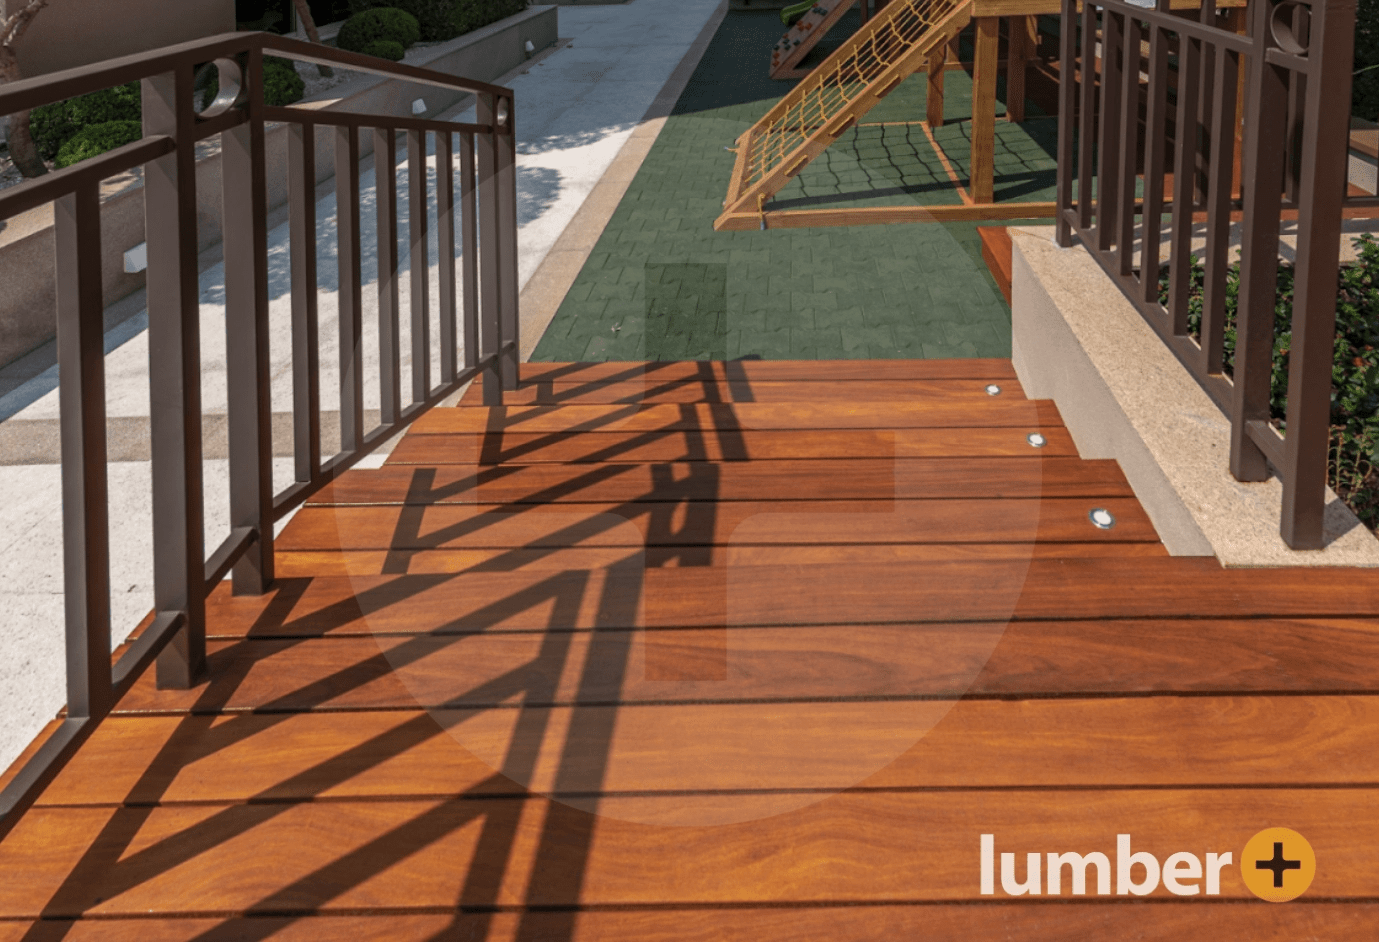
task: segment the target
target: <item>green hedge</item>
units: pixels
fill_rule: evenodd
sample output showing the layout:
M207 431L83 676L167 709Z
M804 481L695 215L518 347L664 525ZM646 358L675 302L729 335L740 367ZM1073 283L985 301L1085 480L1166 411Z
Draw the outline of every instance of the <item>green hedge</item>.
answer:
M1331 404L1331 442L1328 482L1370 529L1379 529L1379 241L1367 233L1354 241L1359 255L1357 263L1342 266L1339 276ZM1294 269L1284 266L1279 270L1270 401L1271 417L1280 428L1285 428L1294 280ZM1239 265L1228 270L1224 342L1226 375L1232 375L1236 338L1235 324L1239 290ZM1199 259L1194 257L1188 327L1195 338L1200 336L1205 272ZM1167 303L1168 277L1161 278L1161 302Z
M405 55L405 51L399 43L392 40L382 39L374 41L361 51L365 54L393 61L401 61Z
M1379 121L1379 0L1359 0L1358 4L1355 58L1355 66L1357 73L1354 77L1352 105L1352 114L1373 121Z
M139 121L141 117L141 95L138 83L131 83L33 109L31 116L31 132L39 153L44 159L53 160L66 143L86 128L115 121Z
M416 18L402 10L381 7L355 14L349 18L338 33L336 42L338 47L344 50L363 53L372 43L381 40L389 40L397 43L405 50L420 39L420 29Z
M378 8L392 8L408 13L418 21L420 41L430 42L443 41L457 36L452 15L454 0L350 0L350 7L354 15Z
M66 141L57 153L55 163L58 168L63 168L141 139L143 135L141 120L115 120L92 125L81 130Z
M469 32L525 10L527 6L527 0L458 0L454 3L453 14L457 35Z

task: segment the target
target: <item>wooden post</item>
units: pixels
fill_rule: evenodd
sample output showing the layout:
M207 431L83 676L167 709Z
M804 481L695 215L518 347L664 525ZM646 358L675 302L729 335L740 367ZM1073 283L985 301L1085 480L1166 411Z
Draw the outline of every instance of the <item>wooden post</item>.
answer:
M976 26L972 102L970 193L973 200L981 205L994 201L994 152L996 88L999 63L999 17L981 17L974 20Z
M1010 17L1008 29L1007 119L1017 123L1025 120L1026 82L1028 61L1035 53L1038 41L1037 18L1033 16Z
M927 122L931 129L943 126L945 101L944 82L946 69L947 43L942 48L935 50L928 59L928 81L926 102Z

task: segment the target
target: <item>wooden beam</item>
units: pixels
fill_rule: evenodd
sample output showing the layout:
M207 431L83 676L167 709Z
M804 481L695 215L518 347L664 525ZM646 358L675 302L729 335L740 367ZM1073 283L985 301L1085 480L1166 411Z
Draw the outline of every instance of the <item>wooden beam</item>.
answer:
M946 45L943 49L937 50L928 58L928 82L926 104L926 119L930 128L942 127L944 120L945 90L945 61L947 53Z
M969 187L974 201L979 204L994 202L994 154L996 85L998 75L999 17L985 17L975 20L975 49L973 73L971 140L971 158Z
M764 214L767 229L799 228L957 221L996 221L1018 219L1053 218L1056 213L1056 204L1051 202L1022 202L980 205L897 206L779 211L769 211ZM746 231L760 229L763 216L752 213L731 213L720 216L713 226L718 231Z
M1025 120L1027 62L1036 54L1038 39L1037 17L1032 16L1012 17L1008 23L1007 91L1006 102L1008 120L1019 123Z

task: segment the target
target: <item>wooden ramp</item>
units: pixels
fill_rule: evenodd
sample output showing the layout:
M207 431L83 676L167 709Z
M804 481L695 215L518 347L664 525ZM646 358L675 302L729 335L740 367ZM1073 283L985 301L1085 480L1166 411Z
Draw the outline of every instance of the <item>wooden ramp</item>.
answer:
M810 70L799 65L807 55L857 0L818 0L815 5L791 26L772 49L770 77L774 79L798 78L808 74Z
M892 0L737 140L735 165L722 215L715 221L715 230L739 229L763 216L765 202L906 78L927 64L929 56L969 22L973 0Z
M0 940L540 940L550 942L1023 939L1274 940L1376 937L1379 825L1379 573L1357 571L1223 570L1211 559L1169 558L1115 462L1081 460L1051 403L1026 400L1007 360L929 362L528 364L512 405L437 409L418 421L382 469L350 471L290 521L278 545L279 583L268 597L212 597L210 680L192 691L159 691L144 677L0 847ZM980 893L979 835L994 834L999 854L1069 852L1115 854L1116 834L1131 833L1135 852L1242 852L1248 838L1267 826L1291 827L1310 839L1319 865L1312 889L1287 907L1254 903L1234 865L1221 870L1219 897L1081 895L1012 896ZM1097 507L1115 516L1108 530L1088 519Z

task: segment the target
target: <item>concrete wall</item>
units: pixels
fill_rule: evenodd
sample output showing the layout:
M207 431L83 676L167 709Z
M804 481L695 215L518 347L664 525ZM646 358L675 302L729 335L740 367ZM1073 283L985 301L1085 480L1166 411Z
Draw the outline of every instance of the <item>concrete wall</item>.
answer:
M21 70L27 78L235 30L235 0L52 0L37 16L17 47ZM25 0L0 0L0 10L18 8Z
M45 206L0 224L0 365L7 364L55 336L52 206ZM554 44L557 37L557 7L541 5L431 49L407 63L482 81L491 81L526 61L525 43L530 40L537 51ZM102 261L104 298L107 306L143 287L145 275L124 273L122 253L144 241L143 190L135 177L107 185L102 207ZM411 117L411 103L420 97L428 104L424 117L432 117L453 107L464 96L459 92L376 77L363 77L328 90L316 105L325 109ZM204 141L205 156L197 164L199 250L221 241L220 156L213 144ZM287 128L279 125L266 133L266 164L270 210L287 201ZM334 175L333 129L319 129L316 146L318 183ZM361 143L361 155L372 154L372 135L365 133ZM518 101L516 118L521 121L521 105Z

